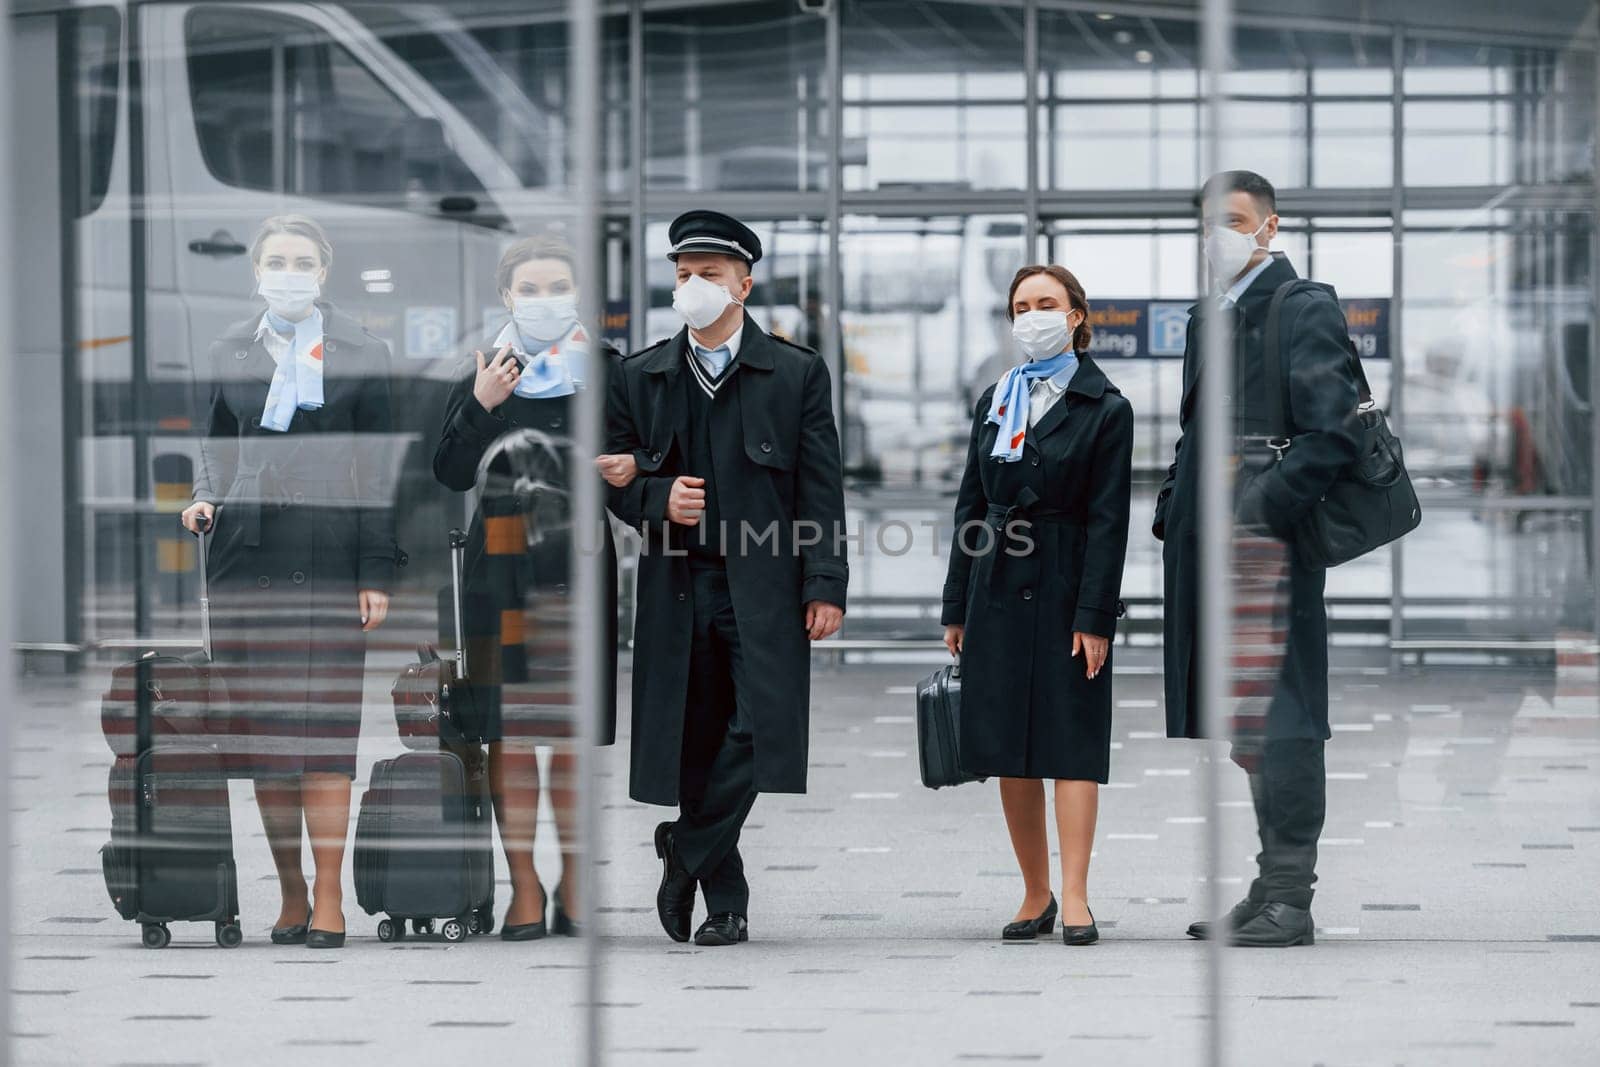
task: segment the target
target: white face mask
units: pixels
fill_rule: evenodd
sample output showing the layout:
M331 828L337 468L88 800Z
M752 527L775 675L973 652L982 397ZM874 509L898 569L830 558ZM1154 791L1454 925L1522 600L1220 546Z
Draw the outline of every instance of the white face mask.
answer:
M1045 359L1058 354L1069 347L1072 331L1066 311L1034 310L1017 314L1012 324L1012 336L1029 360Z
M540 297L514 297L512 303L512 317L523 340L547 346L563 337L577 321L577 296L573 293Z
M698 275L692 275L675 289L672 306L692 329L704 329L716 321L730 304L737 303L726 286L715 284Z
M267 303L269 310L282 317L296 317L306 314L320 295L320 285L315 275L297 271L265 270L259 274L257 292Z
M1206 237L1204 243L1204 253L1217 280L1223 284L1228 284L1246 267L1251 258L1260 247L1256 241L1256 237L1270 220L1264 220L1253 233L1245 234L1224 226L1216 226Z

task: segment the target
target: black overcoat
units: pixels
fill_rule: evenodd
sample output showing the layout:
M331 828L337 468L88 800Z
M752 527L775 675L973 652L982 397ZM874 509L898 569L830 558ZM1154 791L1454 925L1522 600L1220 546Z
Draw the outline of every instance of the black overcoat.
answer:
M469 650L469 675L478 686L469 702L481 719L469 728L485 741L514 736L550 737L570 733L576 726L557 698L570 700L573 690L570 654L572 540L566 533L544 536L534 551L510 549L523 546L521 503L484 494L475 506L465 547L463 615ZM593 477L593 467L573 459L571 437L576 419L575 396L527 398L512 394L491 413L473 396L477 361L469 355L448 392L433 464L436 480L459 493L475 489L480 462L492 444L505 434L523 427L545 433L561 454L568 489L576 477ZM604 745L614 742L616 721L615 683L617 656L617 555L608 523L583 535L578 544L583 552L598 548L601 583L603 689L598 710L598 741ZM603 344L593 367L602 387L621 355ZM501 519L512 537L497 535L492 553L486 520ZM441 634L451 631L445 597L441 596ZM506 633L507 618L521 619L522 634ZM491 461L493 471L510 471L504 454Z
M1294 440L1282 463L1272 463L1272 453L1256 439L1270 432L1263 376L1263 330L1271 298L1278 286L1297 276L1290 262L1279 253L1230 310L1234 330L1233 395L1240 464L1236 480L1237 508L1282 535L1311 507L1358 452L1357 385L1347 345L1348 332L1341 308L1325 291L1301 291L1289 297L1281 310L1282 344L1287 367L1288 419ZM1179 440L1157 502L1152 532L1164 542L1164 657L1167 731L1170 737L1201 737L1195 656L1197 646L1199 463L1197 404L1204 316L1217 306L1213 300L1192 306L1185 347ZM1268 739L1328 739L1327 621L1324 597L1326 570L1299 562L1291 552L1289 626L1283 671L1268 713Z
M366 639L359 615L358 589L392 590L397 560L391 505L399 454L390 432L388 346L331 305L319 304L324 317L324 405L318 410L297 410L284 434L260 428L262 411L276 364L256 335L260 314L230 327L209 349L210 400L193 498L219 506L208 555L215 657L230 695L225 745L234 772L246 776L292 775L312 771L355 775Z
M755 788L761 792L805 792L808 754L810 652L802 606L813 599L845 607L847 576L841 458L828 369L817 353L765 333L746 315L735 369L713 408L713 433L718 419L739 419L732 431L744 444L740 451L715 454L715 486L728 537L726 560L729 588L753 692L738 693L742 713L748 713L754 738ZM685 528L667 522L666 507L670 486L679 475L699 475L687 467L688 397L692 374L685 366L687 329L622 361L608 391L606 452L635 452L641 472L632 484L608 494L612 513L644 534L637 581L632 698L631 796L644 803L679 804L679 779L693 615L691 577L683 549Z
M1131 406L1089 356L1084 355L1063 396L1026 433L1022 458L1008 463L990 456L999 428L987 418L995 385L985 391L975 406L967 460L955 507L955 536L943 593L942 624L963 624L961 754L962 769L975 775L1107 781L1112 719L1112 656L1094 680L1087 678L1084 656L1071 657L1073 632L1114 638L1129 525L1133 418Z

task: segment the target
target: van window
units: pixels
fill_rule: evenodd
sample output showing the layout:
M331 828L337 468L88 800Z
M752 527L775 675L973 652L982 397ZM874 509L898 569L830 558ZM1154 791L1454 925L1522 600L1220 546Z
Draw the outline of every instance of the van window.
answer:
M260 11L210 7L193 12L186 23L189 84L198 137L206 165L218 180L237 187L435 212L442 196L483 193L482 185L448 145L441 124L417 114L344 47L318 27L298 19Z
M93 213L104 200L108 189L116 140L120 63L121 20L117 11L107 6L76 11L73 38L76 68L76 132L80 147L80 191L77 210L79 218Z

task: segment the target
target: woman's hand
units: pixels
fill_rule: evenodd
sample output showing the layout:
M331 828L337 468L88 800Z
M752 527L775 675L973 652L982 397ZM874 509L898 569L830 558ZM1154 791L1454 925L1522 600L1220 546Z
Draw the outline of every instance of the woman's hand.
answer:
M369 632L375 630L383 624L388 613L389 597L387 593L372 589L362 589L358 593L363 632Z
M1073 641L1072 656L1076 657L1082 652L1085 658L1086 668L1086 676L1091 680L1097 677L1107 658L1109 647L1109 639L1082 632L1074 632Z
M635 458L630 452L623 454L604 454L597 457L594 462L604 480L614 488L625 488L637 477L638 467Z
M477 370L472 394L486 411L493 411L510 396L521 374L521 367L518 360L511 355L512 349L509 344L500 349L491 360L487 361L483 352L475 351Z
M952 656L958 656L962 649L964 634L964 626L959 624L950 624L945 627L943 641Z
M209 502L200 501L192 504L181 513L181 521L183 526L192 533L210 532L214 521L216 508Z

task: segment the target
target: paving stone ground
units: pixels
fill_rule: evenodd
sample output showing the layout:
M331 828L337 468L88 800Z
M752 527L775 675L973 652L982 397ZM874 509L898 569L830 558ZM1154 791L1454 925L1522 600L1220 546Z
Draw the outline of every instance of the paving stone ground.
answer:
M608 1062L710 1064L1199 1063L1207 1011L1204 949L1182 932L1203 910L1203 746L1163 739L1158 674L1133 654L1119 667L1113 781L1104 791L1090 893L1104 941L1088 949L997 942L1021 895L993 783L929 792L917 782L910 688L931 663L824 666L815 673L810 793L759 799L742 844L753 887L749 945L700 950L666 940L652 911L658 869L648 840L662 811L626 799L626 739L597 765L603 805L602 1040ZM1336 672L1328 815L1315 911L1320 941L1314 949L1226 954L1221 999L1228 1064L1528 1064L1585 1062L1600 1041L1600 721L1594 677L1521 669L1347 667ZM247 785L233 787L234 818L246 943L234 951L214 947L208 926L176 927L173 947L149 952L106 901L96 856L109 822L97 698L103 671L73 679L25 678L13 781L12 1054L17 1064L430 1064L483 1061L573 1064L583 1024L585 946L574 940L379 943L346 884L349 947L333 954L270 946L265 935L277 908L271 869ZM1253 852L1243 777L1223 765L1226 896L1235 898ZM394 664L374 658L358 794L371 762L399 750L386 700ZM560 869L546 816L538 858L549 884Z

